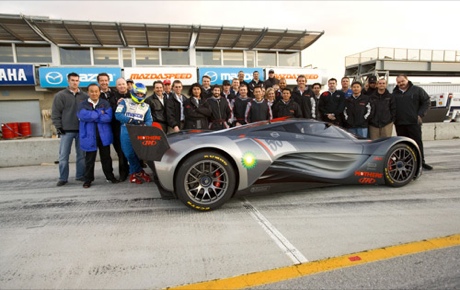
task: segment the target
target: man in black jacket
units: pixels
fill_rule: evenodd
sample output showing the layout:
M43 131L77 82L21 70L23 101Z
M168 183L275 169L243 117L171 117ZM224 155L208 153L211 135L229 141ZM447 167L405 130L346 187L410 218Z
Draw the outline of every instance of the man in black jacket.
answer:
M263 81L260 80L259 77L260 76L258 71L254 71L253 74L253 78L247 87L248 87L248 95L250 98L254 98L254 93L253 95L254 88L257 86L261 86L259 87L264 88L264 84Z
M311 112L312 108L311 103L311 97L313 97L313 93L307 86L307 80L305 76L306 75L299 75L297 78L297 86L293 89L292 94L292 99L297 103L298 103L301 108L302 116L304 118L310 119L312 118L312 114Z
M113 138L113 146L116 152L118 157L119 173L119 180L124 181L128 178L129 174L129 166L128 161L123 152L121 146L121 124L115 117L112 123ZM116 90L114 93L114 97L118 105L121 99L131 98L131 94L128 88L127 82L123 78L119 78L116 82ZM113 115L115 115L116 107L113 111Z
M370 139L374 140L379 138L388 137L392 136L393 127L395 119L396 111L396 106L393 95L386 89L387 83L385 79L379 79L377 83L377 90L374 94L370 96L370 100L372 109L372 113L369 122L369 135Z
M272 87L274 86L272 85L279 84L279 78L278 80L275 76L275 73L273 69L270 69L268 73L268 77L265 81L264 84L264 86L266 89Z
M344 119L344 125L348 131L354 134L362 137L367 139L368 133L368 120L371 114L371 107L369 99L369 96L362 94L362 84L358 81L354 81L351 86L352 92L352 96L345 100Z
M162 82L158 80L153 83L154 93L145 99L145 103L149 105L151 109L151 114L154 122L156 122L160 124L165 134L168 132L167 129L168 125L167 120L167 105L168 99L164 96L163 91L164 86Z
M322 120L326 122L330 122L338 126L343 126L343 113L345 106L345 97L343 92L336 89L337 85L337 81L334 77L328 80L328 86L329 90L322 93L318 105Z
M230 128L229 124L232 118L232 111L228 102L226 98L221 97L221 89L219 85L214 85L212 88L213 96L207 99L204 105L211 111L211 115L210 120L209 129L214 130L218 130Z
M169 99L167 101L167 106L166 110L168 127L168 133L179 132L184 126L185 117L184 112L184 103L187 98L182 94L182 90L183 86L180 80L174 80L172 86L174 91L170 95Z
M395 100L396 106L395 128L398 136L405 136L413 139L419 146L422 156L422 165L424 169L431 170L433 167L425 163L422 136L422 119L424 116L430 105L430 97L422 88L414 85L410 82L405 74L399 74L396 79L397 85L393 91L393 95Z

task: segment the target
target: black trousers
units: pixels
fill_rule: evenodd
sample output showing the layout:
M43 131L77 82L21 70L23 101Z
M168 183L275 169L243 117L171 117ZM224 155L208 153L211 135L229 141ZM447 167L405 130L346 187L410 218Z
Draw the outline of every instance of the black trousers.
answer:
M128 177L129 173L129 166L128 161L123 152L121 147L120 134L120 125L119 123L117 124L112 124L113 138L113 144L112 144L117 154L118 158L118 164L119 176L120 180L124 180Z
M104 147L98 135L97 137L97 144L99 151L100 160L104 174L107 180L110 180L115 178L113 173L112 160L110 153L110 145ZM97 151L90 151L86 152L85 159L85 173L84 175L85 181L90 181L90 182L94 181L94 172L95 164L97 153Z
M422 139L422 132L421 125L416 124L413 124L409 125L395 125L396 132L398 136L404 136L413 139L417 144L418 145L421 152L422 158L422 163L425 163L424 154L423 144Z

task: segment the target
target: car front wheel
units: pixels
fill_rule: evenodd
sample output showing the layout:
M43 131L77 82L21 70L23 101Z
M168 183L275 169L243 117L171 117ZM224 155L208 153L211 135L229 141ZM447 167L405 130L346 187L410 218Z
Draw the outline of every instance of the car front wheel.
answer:
M407 184L413 179L418 166L417 156L411 147L405 144L397 144L391 148L387 154L386 159L386 165L384 174L385 178L385 183L390 186L395 187L399 187L403 186Z
M186 205L191 208L202 211L214 210L223 205L227 200L231 198L236 186L235 172L231 164L227 158L218 153L212 152L200 152L188 157L186 161L180 166L175 179L175 188L178 198Z

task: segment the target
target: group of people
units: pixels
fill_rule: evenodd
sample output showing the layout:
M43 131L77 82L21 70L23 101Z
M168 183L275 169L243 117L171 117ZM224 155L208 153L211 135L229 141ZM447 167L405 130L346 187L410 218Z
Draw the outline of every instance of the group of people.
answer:
M152 123L152 116L150 112L150 106L144 102L146 98L147 88L142 84L135 84L131 81L121 78L116 81L116 90L109 88L109 75L101 72L97 77L98 83L92 83L87 88L87 93L79 89L80 79L78 73L70 73L67 77L69 86L56 94L53 100L51 119L60 138L59 159L59 179L56 186L62 186L68 183L69 175L69 158L73 143L75 143L76 159L76 180L83 181L83 188L89 188L94 180L95 163L98 150L103 172L108 183L116 183L129 179L133 183L151 182L151 178L143 169L140 161L135 154L125 124L145 125L149 127ZM111 143L118 156L119 179L114 176L110 148Z
M341 78L341 89L337 90L337 80L333 78L328 80L328 90L321 93L321 84L317 82L308 87L305 75L297 76L297 84L292 91L287 86L286 79L275 79L274 71L270 69L268 77L264 82L259 79L259 72L255 71L251 82L246 82L242 71L231 81L225 80L222 85L212 85L209 75L202 76L201 83L195 83L190 86L187 97L182 92L183 86L180 80L158 80L153 83L153 94L147 97L147 88L142 84L120 78L116 81L116 89L109 88L109 75L101 72L97 78L98 83L90 84L86 93L79 89L79 75L71 72L67 78L69 86L55 95L52 110L52 121L61 139L59 153L59 178L57 186L66 185L69 177L69 158L73 141L75 141L76 161L76 180L83 181L83 187L89 188L94 180L94 170L97 151L99 152L103 172L108 182L115 183L128 179L132 183L150 182L152 178L143 169L143 162L135 155L125 124L150 126L155 122L167 133L177 132L188 129L219 130L254 122L282 117L291 117L321 120L344 128L353 134L366 138L374 139L391 136L394 125L397 135L410 137L415 140L422 152L423 169L429 170L433 168L424 161L421 125L424 116L430 104L430 99L427 93L421 88L412 84L404 74L396 77L397 85L391 94L387 89L386 79L373 76L368 77L367 89L358 80L351 83L348 77ZM114 148L118 157L119 179L114 176L110 151L110 143Z

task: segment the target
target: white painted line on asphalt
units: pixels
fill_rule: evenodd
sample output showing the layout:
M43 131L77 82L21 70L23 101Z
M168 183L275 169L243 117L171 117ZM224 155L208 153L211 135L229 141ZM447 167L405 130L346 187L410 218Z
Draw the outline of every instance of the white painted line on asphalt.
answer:
M296 264L300 264L308 262L308 259L287 240L267 219L250 203L247 199L243 197L243 205L249 212L254 219L261 225L264 230L274 241L289 258Z

